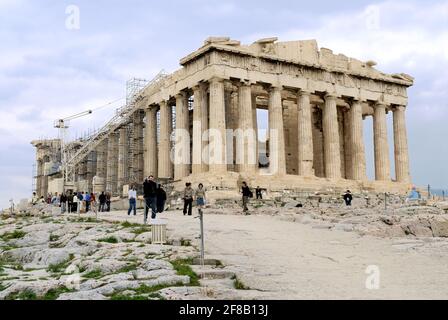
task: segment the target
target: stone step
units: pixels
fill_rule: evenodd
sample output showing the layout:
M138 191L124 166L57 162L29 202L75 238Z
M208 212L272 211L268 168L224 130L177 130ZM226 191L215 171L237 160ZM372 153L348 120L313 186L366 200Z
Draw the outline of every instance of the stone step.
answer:
M204 259L204 265L211 266L222 266L222 262L216 259ZM201 264L200 258L194 258L192 264L200 266Z
M196 265L191 266L194 272L204 279L222 279L235 277L235 273L224 269L223 268L219 268L207 266L204 267Z

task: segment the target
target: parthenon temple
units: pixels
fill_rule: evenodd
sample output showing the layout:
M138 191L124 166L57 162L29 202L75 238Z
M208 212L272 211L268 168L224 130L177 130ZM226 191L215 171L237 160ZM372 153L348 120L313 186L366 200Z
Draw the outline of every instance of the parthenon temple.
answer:
M202 47L180 60L181 68L173 73L159 76L138 92L128 104L103 128L88 139L71 142L64 146L66 162L55 156L54 148L59 149L57 141L34 141L33 145L37 148L36 192L40 195L69 189L94 192L108 191L115 195L122 195L132 183L142 183L145 176L152 175L179 188L187 182L197 183L201 182L209 188L235 189L242 180L269 190L289 189L296 190L348 189L387 192L405 192L411 184L405 115L408 102L407 88L413 85L414 78L405 74L386 74L377 70L373 61L365 62L319 47L315 40L280 42L275 38L261 39L248 46L226 37L213 37L206 40ZM375 179L367 179L366 150L364 142L364 119L373 116L374 158ZM261 137L258 109L268 113L268 131ZM388 132L387 119L390 114L393 118L393 132ZM62 163L59 171L50 172L49 167L58 162ZM390 151L388 135L393 135L393 158ZM392 158L395 164L392 173Z

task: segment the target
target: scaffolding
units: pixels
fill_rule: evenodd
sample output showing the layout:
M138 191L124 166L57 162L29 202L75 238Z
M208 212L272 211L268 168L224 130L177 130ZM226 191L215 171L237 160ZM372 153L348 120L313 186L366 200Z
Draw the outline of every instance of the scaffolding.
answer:
M130 105L138 93L139 93L146 87L149 82L148 80L139 78L132 78L126 82L126 105Z
M89 136L87 141L81 141L84 142L79 150L67 161L66 166L67 173L65 177L65 183L74 181L74 168L79 163L100 143L111 133L123 125L126 125L131 119L133 114L140 109L138 102L143 98L143 93L145 92L149 94L158 90L168 76L163 69L154 79L149 82L143 79L139 79L135 78L127 81L126 91L127 99L126 105L118 109L115 116L104 126Z

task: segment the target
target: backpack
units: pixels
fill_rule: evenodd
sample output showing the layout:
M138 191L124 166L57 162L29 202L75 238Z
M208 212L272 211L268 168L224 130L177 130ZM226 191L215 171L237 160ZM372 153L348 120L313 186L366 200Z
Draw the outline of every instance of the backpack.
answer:
M253 193L250 189L249 192L249 198L253 198Z

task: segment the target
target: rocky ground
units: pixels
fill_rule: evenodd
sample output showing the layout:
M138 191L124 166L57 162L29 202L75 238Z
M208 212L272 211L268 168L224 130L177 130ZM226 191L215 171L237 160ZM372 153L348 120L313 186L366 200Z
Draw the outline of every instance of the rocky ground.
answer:
M424 203L404 204L398 199L390 199L386 208L381 199L355 199L353 207L344 207L337 198L314 197L307 200L284 198L251 202L251 216L241 216L240 202L233 200L219 200L206 210L206 266L200 266L198 259L198 220L191 217L185 217L172 205L172 210L161 216L168 222L169 243L165 245L151 244L151 227L142 225L142 216L128 218L123 211L96 215L60 215L59 208L43 205L33 207L11 216L6 210L0 217L0 299L118 300L185 299L237 299L348 298L444 298L443 290L448 284L448 274L444 269L448 261L448 205L444 203ZM382 267L386 284L384 290L374 293L363 290L365 267L373 264Z
M151 245L151 227L127 222L108 222L96 220L95 216L84 217L52 215L53 208L42 206L34 211L39 211L38 215L1 216L0 225L0 300L55 300L107 300L198 299L220 298L223 294L226 298L240 298L235 286L239 284L234 275L219 271L220 262L213 260L206 262L218 269L210 275L208 282L212 284L207 290L201 287L200 279L193 269L197 269L197 249L191 246L188 241L175 241L174 245Z

